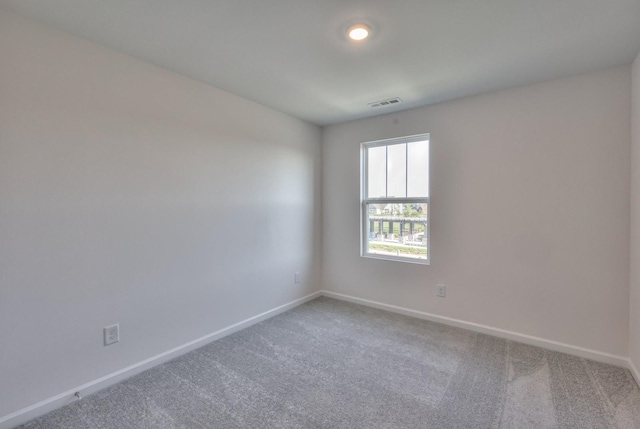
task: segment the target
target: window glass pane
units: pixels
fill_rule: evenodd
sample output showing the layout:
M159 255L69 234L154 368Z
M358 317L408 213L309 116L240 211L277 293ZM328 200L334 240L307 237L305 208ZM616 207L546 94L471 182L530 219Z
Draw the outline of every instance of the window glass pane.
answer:
M408 143L407 152L408 150L407 173L408 182L407 185L407 197L428 197L429 181L429 141Z
M406 144L396 144L394 145L387 146L387 197L406 197Z
M427 259L427 235L428 203L408 203L406 204L367 204L367 229L366 252L373 254L405 257L415 259Z
M367 167L368 171L367 184L367 198L373 198L386 197L386 146L367 148Z

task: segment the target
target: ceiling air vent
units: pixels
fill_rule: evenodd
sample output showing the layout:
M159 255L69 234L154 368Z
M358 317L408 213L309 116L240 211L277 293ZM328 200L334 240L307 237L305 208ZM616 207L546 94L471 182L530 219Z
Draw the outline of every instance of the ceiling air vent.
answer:
M397 104L402 102L401 98L396 97L394 98L389 99L373 102L368 104L370 107L375 108L380 107Z

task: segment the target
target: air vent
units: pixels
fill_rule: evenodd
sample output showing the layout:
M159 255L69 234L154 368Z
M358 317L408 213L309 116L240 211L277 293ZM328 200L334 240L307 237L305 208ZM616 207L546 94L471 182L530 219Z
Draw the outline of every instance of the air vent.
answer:
M375 108L380 107L397 104L402 102L401 98L396 97L394 98L389 99L373 102L368 104L370 107Z

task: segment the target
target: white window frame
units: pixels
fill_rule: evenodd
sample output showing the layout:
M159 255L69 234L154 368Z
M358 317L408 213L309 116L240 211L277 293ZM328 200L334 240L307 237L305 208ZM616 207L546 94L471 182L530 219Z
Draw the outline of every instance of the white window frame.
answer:
M360 251L361 257L426 265L430 265L431 257L430 232L431 216L431 210L430 197L423 198L409 197L373 198L367 198L368 192L367 188L368 180L367 149L369 148L383 146L391 146L397 144L410 143L424 141L429 141L429 169L428 174L429 182L428 195L430 195L431 149L431 141L429 133L422 134L367 142L361 143L361 196L360 200L361 210L360 221L361 225L360 232L361 237L360 244ZM425 228L427 255L426 259L411 258L407 257L379 254L367 252L367 248L369 229L369 214L367 208L367 204L417 204L421 204L426 203L428 206L426 227Z

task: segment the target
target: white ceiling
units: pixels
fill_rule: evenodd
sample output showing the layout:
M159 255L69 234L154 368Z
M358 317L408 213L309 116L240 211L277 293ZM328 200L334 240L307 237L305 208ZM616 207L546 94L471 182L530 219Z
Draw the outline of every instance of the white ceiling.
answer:
M611 66L631 63L640 50L640 0L19 0L0 0L1 6L181 74L320 125L334 123L584 72ZM349 24L367 22L373 29L371 40L358 44L346 40L345 31ZM405 101L401 104L373 109L366 103L398 96Z

